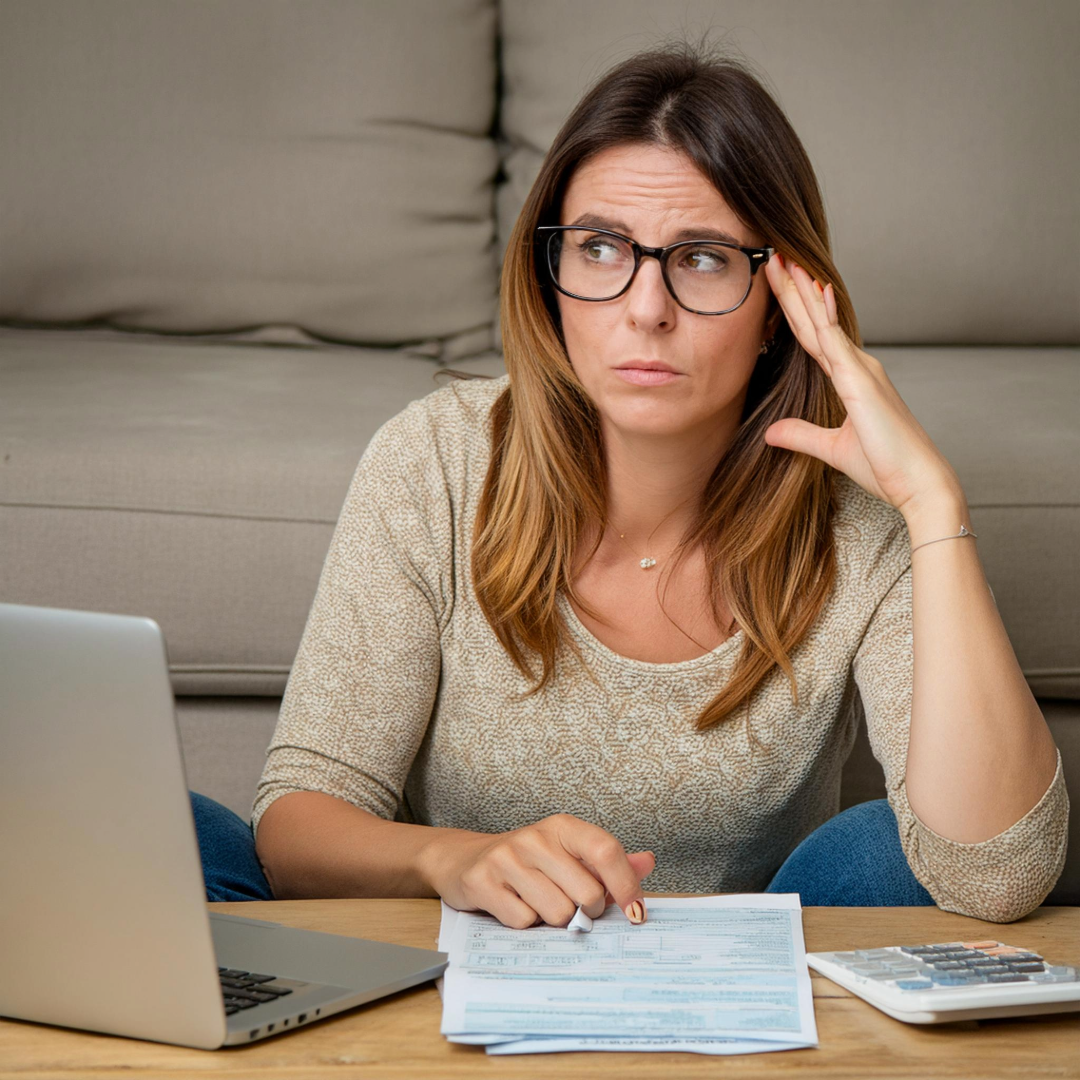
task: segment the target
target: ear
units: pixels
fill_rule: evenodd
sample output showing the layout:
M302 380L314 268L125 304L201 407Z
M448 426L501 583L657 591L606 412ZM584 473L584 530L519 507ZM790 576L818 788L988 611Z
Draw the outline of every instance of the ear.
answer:
M770 312L766 319L763 334L763 341L769 341L773 339L782 324L784 318L783 311L778 301L773 297Z

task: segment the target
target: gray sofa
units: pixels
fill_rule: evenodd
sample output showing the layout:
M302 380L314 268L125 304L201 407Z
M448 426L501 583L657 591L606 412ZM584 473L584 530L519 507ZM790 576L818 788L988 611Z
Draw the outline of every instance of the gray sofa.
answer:
M802 136L824 187L837 263L851 289L865 341L963 479L986 572L1019 659L1062 750L1070 791L1080 793L1080 237L1076 46L1080 11L1072 0L907 0L893 5L852 0L594 0L295 0L192 4L186 0L0 0L0 600L149 615L166 631L189 783L246 816L344 491L368 439L383 421L446 380L445 369L501 374L496 296L501 248L548 144L581 90L615 60L668 38L709 34L755 64ZM847 767L841 806L883 795L881 775L863 736ZM1049 902L1080 903L1080 840L1074 827L1067 868Z

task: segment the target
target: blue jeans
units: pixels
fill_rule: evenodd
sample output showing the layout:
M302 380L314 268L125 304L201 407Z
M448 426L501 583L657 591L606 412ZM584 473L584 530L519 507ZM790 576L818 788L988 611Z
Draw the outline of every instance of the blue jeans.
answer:
M934 905L933 899L913 875L901 850L896 820L886 799L855 805L833 817L808 835L781 865L765 892L799 892L803 906L903 906ZM190 793L209 901L274 900L257 858L251 826L229 809L202 794Z

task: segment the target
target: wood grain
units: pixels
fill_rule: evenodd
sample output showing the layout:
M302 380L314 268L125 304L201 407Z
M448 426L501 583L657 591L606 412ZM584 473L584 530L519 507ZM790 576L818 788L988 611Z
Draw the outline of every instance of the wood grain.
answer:
M567 1054L488 1058L480 1048L451 1045L438 1033L442 1002L430 983L269 1040L219 1051L203 1051L0 1019L0 1077L45 1078L122 1077L143 1080L175 1077L316 1080L351 1077L437 1080L441 1077L609 1077L625 1080L642 1077L716 1077L764 1078L792 1074L845 1078L1080 1078L1080 1014L917 1027L893 1020L825 978L811 972L820 1044L817 1048L715 1059L692 1054ZM1031 948L1058 962L1080 962L1080 907L1041 908L1014 924L993 924L925 907L908 908L804 908L803 919L807 951L862 948L901 943L992 938ZM211 910L271 920L303 928L431 948L437 936L440 909L436 900L337 900L210 904Z

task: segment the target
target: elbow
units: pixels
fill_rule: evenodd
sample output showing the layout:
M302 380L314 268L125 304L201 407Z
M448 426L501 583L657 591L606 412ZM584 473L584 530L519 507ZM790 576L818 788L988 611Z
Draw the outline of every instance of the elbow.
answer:
M938 896L935 889L931 894L940 909L993 923L1012 923L1030 914L1044 902L1056 885L1064 868L1066 849L1063 843L1056 859L1052 863L1037 867L1029 864L1029 873L1020 880L1003 875L992 882L983 881L969 883L967 888L944 890L944 894Z

